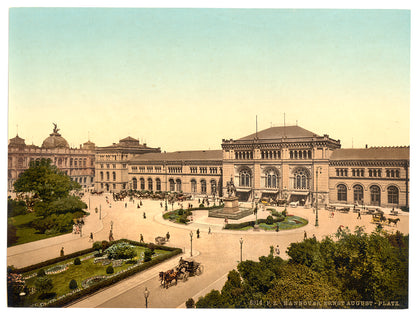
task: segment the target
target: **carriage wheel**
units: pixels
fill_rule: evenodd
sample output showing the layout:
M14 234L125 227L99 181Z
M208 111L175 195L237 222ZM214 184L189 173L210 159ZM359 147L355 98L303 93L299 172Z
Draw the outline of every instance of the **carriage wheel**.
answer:
M196 272L196 275L201 275L202 274L204 270L204 266L203 265L199 265Z

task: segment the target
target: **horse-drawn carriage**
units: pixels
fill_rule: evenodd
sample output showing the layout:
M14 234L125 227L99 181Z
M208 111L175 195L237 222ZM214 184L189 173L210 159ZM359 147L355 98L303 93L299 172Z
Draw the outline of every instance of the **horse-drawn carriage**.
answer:
M189 276L199 275L203 273L205 267L201 263L191 260L184 260L180 257L179 264L173 269L169 270L165 272L160 272L159 275L160 280L163 287L168 288L174 279L176 285L179 278L184 281L184 282L188 280Z
M372 222L377 224L378 223L382 224L383 223L387 221L387 219L384 215L383 212L378 212L374 214L372 214Z
M155 240L156 244L160 245L164 245L167 241L168 240L164 237L159 236L155 238Z

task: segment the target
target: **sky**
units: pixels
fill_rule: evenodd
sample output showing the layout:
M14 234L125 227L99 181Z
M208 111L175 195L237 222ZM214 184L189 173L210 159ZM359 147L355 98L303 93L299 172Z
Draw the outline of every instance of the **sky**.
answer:
M340 139L343 148L371 146L397 146L410 144L410 10L243 9L117 8L23 8L9 9L8 100L8 139L18 135L29 144L41 145L57 123L61 134L71 146L77 147L89 139L98 146L107 146L129 136L166 151L207 149L220 149L222 139L237 139L255 132L257 119L258 131L272 126L297 125L320 135L327 134L334 139Z

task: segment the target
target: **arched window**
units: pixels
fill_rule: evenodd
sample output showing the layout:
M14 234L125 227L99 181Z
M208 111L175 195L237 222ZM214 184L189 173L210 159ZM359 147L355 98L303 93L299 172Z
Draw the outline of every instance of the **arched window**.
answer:
M307 171L304 169L297 169L294 174L293 188L296 189L308 189L309 187L309 177Z
M337 187L337 191L338 201L342 201L346 202L347 200L347 189L345 185L343 184L339 184Z
M389 186L387 189L388 195L388 203L391 204L398 204L399 202L399 192L397 187L393 186Z
M133 183L133 190L137 190L137 179L135 177L132 179Z
M211 195L217 194L216 193L216 182L215 180L211 180L210 182L211 186Z
M153 180L150 178L148 178L148 189L149 191L153 191Z
M113 181L116 181L116 172L114 172L112 173L113 177Z
M156 178L156 191L161 191L161 180L158 178Z
M176 179L176 191L179 192L182 190L181 187L181 180L180 179Z
M201 187L201 193L206 193L206 188L207 190L206 185L206 180L202 180L200 181Z
M173 179L169 179L169 190L171 191L175 191L175 183Z
M240 171L239 176L239 185L245 187L250 187L251 185L251 174L248 169L244 169Z
M380 188L378 186L374 185L370 187L371 203L371 205L379 206L380 204Z
M277 186L278 181L277 180L278 178L277 173L276 171L272 169L268 169L265 173L265 187L268 188L276 188Z
M192 179L191 182L191 191L192 193L196 193L197 191L197 183L195 179Z
M363 198L363 187L360 185L354 185L353 189L354 195L354 202L358 202L358 203L362 204Z
M145 190L145 182L144 178L140 178L140 190Z

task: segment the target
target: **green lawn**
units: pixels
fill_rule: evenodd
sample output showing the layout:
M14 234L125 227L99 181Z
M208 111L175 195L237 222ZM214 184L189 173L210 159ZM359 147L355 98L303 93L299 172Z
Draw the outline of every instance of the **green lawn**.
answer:
M28 214L12 217L8 219L16 228L17 230L16 234L18 239L14 245L22 244L43 239L60 235L62 234L42 234L38 232L32 227L31 223L39 218L34 213L28 213Z
M111 265L103 265L100 263L94 263L94 257L81 261L80 265L69 264L67 270L56 274L48 274L47 276L52 279L53 288L51 292L56 293L55 297L59 297L73 291L69 288L69 284L72 279L77 280L78 288L82 288L81 284L85 280L91 277L98 276L112 276L106 273L107 267ZM37 273L39 269L22 274L25 276L30 276L35 274L35 276L26 280L26 284L29 288L33 288ZM38 299L39 293L36 293L27 297L26 304L30 304L39 303L43 301L47 301L49 299L42 300ZM137 256L133 259L137 260L143 258L146 247L135 246ZM50 268L63 265L74 262L74 258L42 268L46 271ZM135 263L124 263L119 267L114 267L114 274L121 271L125 270ZM159 255L169 253L169 251L156 249L154 254ZM78 257L81 259L88 257L88 255Z

